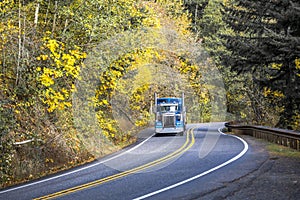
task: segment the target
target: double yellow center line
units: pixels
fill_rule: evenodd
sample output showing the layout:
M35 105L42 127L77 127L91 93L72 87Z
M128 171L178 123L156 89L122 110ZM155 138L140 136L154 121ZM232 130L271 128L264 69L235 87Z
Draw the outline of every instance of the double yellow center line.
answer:
M193 133L193 129L189 129L186 136L186 140L184 144L178 149L172 153L169 154L161 158L135 168L116 174L107 177L94 181L81 185L77 186L64 190L51 194L34 199L37 200L43 199L43 200L55 198L66 195L83 190L89 188L97 186L105 183L111 181L127 176L131 174L136 173L141 171L155 166L165 162L174 158L182 154L192 147L195 142L194 134Z

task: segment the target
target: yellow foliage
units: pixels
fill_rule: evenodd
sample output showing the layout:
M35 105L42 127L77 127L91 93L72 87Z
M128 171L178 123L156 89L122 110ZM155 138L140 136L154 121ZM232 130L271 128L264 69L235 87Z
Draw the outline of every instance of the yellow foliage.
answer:
M4 48L6 44L14 34L18 34L19 30L19 27L14 25L14 22L11 20L6 21L8 22L0 22L0 50Z
M48 106L48 110L49 112L53 112L56 109L60 110L64 110L66 107L70 107L72 106L71 102L66 101L69 97L69 93L63 93L59 91L58 92L52 89L53 88L47 88L43 93L43 97L42 99L43 103L47 104ZM65 89L62 90L65 91Z
M46 158L45 161L47 163L54 163L54 160L51 158Z
M143 7L145 8L148 13L148 16L147 17L143 19L142 24L146 27L160 28L161 26L160 21L156 15L156 11L152 8L148 6Z
M282 66L282 64L272 63L271 66L272 69L280 70Z
M111 139L117 139L116 137L118 132L116 126L117 128L117 124L115 120L113 119L107 118L103 112L99 111L98 113L97 111L97 119L101 129L102 133L106 138Z
M278 91L272 91L270 88L264 87L263 95L266 97L282 98L284 97L284 94L282 92Z
M295 59L295 62L296 70L300 70L300 58L296 58L298 59ZM300 77L300 73L296 73L298 74L296 75Z
M191 21L190 20L187 14L183 14L175 21L177 26L178 32L182 35L187 35L191 34L189 30L190 30ZM181 20L178 20L179 19Z
M242 119L246 119L247 118L247 114L242 111L240 111L240 115Z
M50 39L49 37L44 37L44 45L40 48L47 51L45 53L37 57L37 60L41 62L41 68L40 66L36 68L38 74L38 80L45 89L44 90L40 97L45 104L48 105L48 111L52 112L56 109L63 110L67 107L71 107L72 105L69 98L74 90L74 85L73 83L75 79L79 78L80 67L83 66L82 62L86 55L80 48L76 46L72 49L67 51L64 44L54 39Z
M4 13L10 11L15 5L15 1L13 0L2 0L0 3L0 13Z
M297 130L300 131L300 113L298 112L299 113L295 113L295 115L293 117L293 125L292 123L293 130Z
M53 85L54 83L54 81L51 76L54 75L55 71L51 69L47 68L44 68L43 74L39 76L39 79L38 79L43 85L48 87L49 86ZM38 67L37 70L40 70Z
M295 60L296 69L300 70L300 58L298 58L296 59Z
M138 120L136 121L135 122L135 126L139 127L143 127L143 126L147 125L147 121L143 120Z

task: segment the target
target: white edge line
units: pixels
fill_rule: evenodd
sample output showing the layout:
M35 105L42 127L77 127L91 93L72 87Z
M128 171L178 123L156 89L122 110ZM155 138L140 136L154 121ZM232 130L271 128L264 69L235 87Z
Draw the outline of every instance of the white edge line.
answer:
M240 140L244 145L244 149L238 155L223 163L222 164L215 167L202 173L190 178L167 187L153 192L142 196L134 199L135 200L139 200L147 198L155 195L166 191L182 185L192 181L206 175L219 169L239 159L240 158L247 152L248 148L248 144L241 138L233 135L229 135L236 138ZM218 130L221 134L226 135L228 135L221 131L221 128L218 129Z
M42 183L56 179L72 174L88 169L99 165L117 158L138 148L141 146L156 134L153 134L150 136L142 142L141 143L126 151L110 158L108 158L100 162L94 163L96 164L89 165L85 167L72 171L59 175L49 178L34 182L27 184L21 186L15 187L1 191L0 190L0 194L1 194L13 191L24 188Z

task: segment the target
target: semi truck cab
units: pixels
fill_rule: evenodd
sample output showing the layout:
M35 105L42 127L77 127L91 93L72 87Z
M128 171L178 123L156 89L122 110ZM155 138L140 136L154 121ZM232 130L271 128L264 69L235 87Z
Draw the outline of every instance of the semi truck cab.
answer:
M184 95L183 93L181 98L175 97L166 97L158 98L158 96L155 92L155 104L154 108L155 114L155 133L158 134L178 134L183 135L184 132L186 128L186 111L184 103Z

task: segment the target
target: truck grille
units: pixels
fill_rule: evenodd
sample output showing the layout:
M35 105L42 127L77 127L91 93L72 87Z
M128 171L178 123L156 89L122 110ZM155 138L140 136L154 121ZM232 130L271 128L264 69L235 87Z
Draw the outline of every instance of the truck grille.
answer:
M164 121L163 122L164 128L175 127L175 117L174 115L168 116L170 115L164 115L163 118Z

